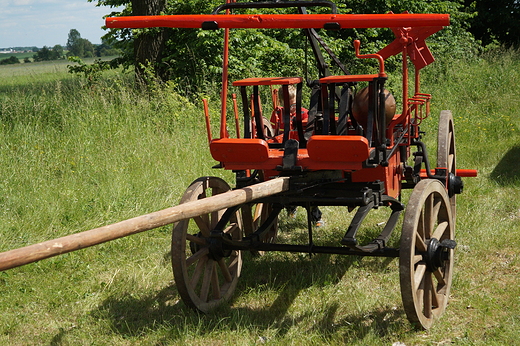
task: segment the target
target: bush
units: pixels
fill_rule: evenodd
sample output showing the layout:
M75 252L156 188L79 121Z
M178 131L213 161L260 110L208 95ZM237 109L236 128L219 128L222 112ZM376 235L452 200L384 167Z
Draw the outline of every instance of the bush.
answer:
M0 60L0 65L16 64L20 62L18 58L14 56L11 56L11 57L4 59Z

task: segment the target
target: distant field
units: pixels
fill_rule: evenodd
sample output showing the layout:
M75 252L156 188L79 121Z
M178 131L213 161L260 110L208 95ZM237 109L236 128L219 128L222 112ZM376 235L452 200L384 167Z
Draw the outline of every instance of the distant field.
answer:
M26 83L32 81L37 82L57 80L61 78L69 78L73 77L68 72L67 66L76 64L65 59L62 60L56 60L39 62L25 63L16 64L6 65L0 65L0 76L3 80L0 86L14 85L22 83ZM83 62L92 63L96 58L85 58ZM115 57L103 57L102 60L108 60Z
M20 61L22 63L25 58L30 58L32 61L32 58L35 53L33 52L28 52L24 53L4 53L0 54L0 60L13 56L17 57Z
M61 73L67 73L67 66L71 63L66 60L58 60L54 61L49 61L33 63L27 63L4 65L0 65L0 78L7 78L7 80L1 84L4 85L7 81L7 84L15 84L19 83L26 78L36 81L41 78L44 78L50 74Z
M27 52L23 53L4 53L0 54L0 60L2 60L10 57L13 56L17 57L20 61L21 64L25 64L24 59L28 57L31 61L32 64L33 60L33 56L37 53L33 52ZM88 62L99 58L85 58L84 61ZM106 60L114 57L101 57L102 60ZM62 61L63 60L58 60L56 61L52 61L58 63ZM0 68L4 66L6 65L0 65ZM63 61L67 61L65 58ZM43 63L48 63L46 62L40 62Z

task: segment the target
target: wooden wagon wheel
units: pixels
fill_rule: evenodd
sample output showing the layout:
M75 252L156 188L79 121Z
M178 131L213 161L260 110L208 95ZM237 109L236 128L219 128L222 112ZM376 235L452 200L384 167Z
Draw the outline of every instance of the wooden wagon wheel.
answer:
M443 168L447 168L448 172L456 176L456 154L455 139L454 126L452 114L450 110L441 111L438 128L437 162L437 167ZM456 214L456 194L449 198L453 217L455 218Z
M186 305L204 312L208 311L229 299L234 292L241 269L242 261L240 251L229 251L223 256L210 252L210 247L207 241L210 235L210 231L214 228L225 210L202 215L176 223L173 229L171 250L172 254L172 264L175 281L180 295ZM223 179L215 177L202 177L193 182L188 188L179 203L185 203L225 192L231 189ZM231 218L224 231L231 238L237 240L242 239L242 228L240 216L238 210Z
M409 320L418 327L429 329L433 323L444 311L448 302L452 279L454 239L454 223L451 213L450 202L445 187L438 180L428 179L418 183L412 193L405 213L401 238L399 259L401 292L404 308Z
M254 232L266 221L269 216L273 211L272 204L268 203L253 203L242 206L242 218L244 233L246 236ZM265 243L273 243L276 241L278 230L278 218L276 218L274 222L265 234L261 240ZM251 250L252 255L263 255L263 251Z

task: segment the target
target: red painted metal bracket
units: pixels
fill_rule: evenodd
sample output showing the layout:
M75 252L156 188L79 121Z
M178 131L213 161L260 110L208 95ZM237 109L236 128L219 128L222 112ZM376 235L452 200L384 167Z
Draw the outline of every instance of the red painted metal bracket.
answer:
M441 30L444 26L434 26L430 27L393 27L389 28L394 32L396 39L377 53L387 60L388 57L402 53L404 48L406 49L408 56L417 69L421 69L434 61L434 58L426 44L425 39L435 33Z

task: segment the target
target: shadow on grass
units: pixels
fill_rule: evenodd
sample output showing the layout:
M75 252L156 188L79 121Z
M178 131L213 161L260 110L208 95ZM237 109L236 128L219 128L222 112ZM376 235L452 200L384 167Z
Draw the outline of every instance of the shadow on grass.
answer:
M264 256L251 259L249 254L245 254L245 262L235 295L235 299L251 293L250 287L261 296L263 288L278 295L274 302L258 307L231 307L226 305L207 315L200 314L186 307L180 300L175 285L169 286L153 294L145 296L131 293L121 296L110 296L89 314L95 319L107 322L111 330L125 338L143 337L160 330L166 341L181 340L190 335L204 335L223 328L227 330L245 330L253 327L260 333L276 328L278 337L284 337L294 325L313 318L312 309L296 317L286 314L301 291L312 286L322 287L338 284L347 270L361 260L359 257L327 255L318 255L311 258L301 254L289 254L289 260L283 256ZM362 338L364 333L374 332L374 327L380 335L385 335L388 327L394 320L403 315L402 311L386 310L366 312L361 315L349 315L337 322L338 303L332 303L320 309L319 318L311 327L325 336L343 332L347 325L349 331L345 338L357 337ZM55 340L61 339L64 335L56 335Z
M492 172L490 176L492 180L498 183L503 186L520 186L520 166L518 163L520 159L520 146L515 146L508 151L496 166Z

